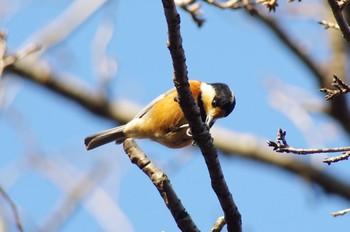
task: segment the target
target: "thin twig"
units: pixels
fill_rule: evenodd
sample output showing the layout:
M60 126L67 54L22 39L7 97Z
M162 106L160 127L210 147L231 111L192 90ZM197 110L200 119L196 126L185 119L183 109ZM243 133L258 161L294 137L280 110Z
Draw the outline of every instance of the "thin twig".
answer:
M282 156L278 155L266 146L266 144L255 136L247 134L238 134L234 132L220 128L220 130L216 127L211 129L214 139L215 137L214 143L220 149L222 153L230 157L235 156L235 154L239 154L239 156L264 163L273 167L277 167L281 170L293 173L297 173L309 183L311 182L319 186L326 193L338 194L344 197L348 200L350 200L350 186L347 182L325 172L314 166L296 159L292 156Z
M12 55L5 57L4 61L5 65L5 67L11 65L17 61L17 60L21 59L30 54L40 50L43 47L39 44L29 44L22 49Z
M26 46L12 55L8 55L6 54L7 48L6 37L7 39L7 33L3 31L0 31L0 77L1 77L5 68L13 64L18 60L23 58L28 55L41 49L41 46L36 44L30 44Z
M344 215L350 212L350 208L348 209L347 209L335 212L332 212L331 215L335 217L338 216Z
M17 229L19 232L23 232L24 231L23 228L19 215L18 211L16 206L10 197L2 187L0 185L0 193L10 206L11 208Z
M181 231L192 231L197 232L199 231L197 227L184 207L181 202L173 188L166 174L157 167L154 163L150 161L146 155L135 142L131 139L124 140L124 149L132 163L136 165L148 176L159 192L169 210L173 216L178 226Z
M319 22L319 24L323 25L325 29L329 29L330 28L338 30L340 30L339 26L338 25L338 24L333 23L323 20Z
M226 224L225 218L226 217L223 216L219 217L210 231L211 232L218 232L222 231L223 228Z
M206 2L214 6L218 7L222 9L238 9L242 7L242 5L239 5L240 0L230 0L223 2L225 1L208 0L203 0Z
M330 100L337 96L345 94L349 92L350 92L350 86L341 80L338 76L334 75L333 76L332 86L336 88L335 89L321 88L320 91L326 93L325 98L326 100Z
M350 147L329 148L304 149L296 148L289 146L286 140L285 135L286 137L286 132L281 129L279 129L277 135L276 142L272 141L267 141L268 145L268 146L273 147L273 150L277 152L284 153L282 152L288 153L292 153L300 155L305 155L319 153L330 153L339 152L350 151Z
M334 163L345 160L348 160L350 156L350 152L345 152L347 153L344 153L341 155L333 157L327 158L324 159L323 162L328 164L329 166L332 163Z
M213 140L208 129L201 120L199 109L193 98L192 93L189 87L185 54L182 45L182 39L180 31L180 17L177 11L173 0L162 0L165 15L168 27L168 47L170 51L173 63L174 73L174 83L178 93L180 106L184 113L184 114L190 125L194 140L200 149L207 165L211 180L212 187L218 198L225 215L226 223L227 221L228 231L240 232L242 230L241 225L241 216L234 202L225 180L218 157L217 151L212 142Z
M247 0L229 0L225 2L218 1L214 0L203 0L206 2L211 5L215 6L222 9L230 9L234 10L244 8L252 15L254 15L258 12L257 11L254 6L255 3L251 3Z
M268 8L269 12L273 11L274 13L276 9L277 6L278 8L278 4L277 0L257 0L257 3L260 3L264 5Z
M205 21L205 20L202 16L203 12L200 9L202 5L194 0L175 0L175 4L182 8L184 10L188 12L191 16L193 20L197 25L199 27L201 27Z

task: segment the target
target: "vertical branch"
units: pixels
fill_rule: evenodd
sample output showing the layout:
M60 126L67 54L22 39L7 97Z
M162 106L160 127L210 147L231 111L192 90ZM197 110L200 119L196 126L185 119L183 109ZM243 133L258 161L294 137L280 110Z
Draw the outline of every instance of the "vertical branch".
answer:
M335 18L342 33L345 40L349 42L350 40L350 29L342 12L344 7L347 2L346 0L339 1L337 0L328 0L328 2Z
M168 27L168 47L172 57L174 72L174 83L179 95L180 105L189 124L195 141L199 147L204 157L210 175L212 187L218 198L225 215L225 219L227 223L228 231L241 231L241 216L234 202L223 175L216 148L212 144L213 139L212 139L208 129L201 120L199 109L194 100L189 86L187 74L186 60L183 47L182 46L182 40L180 32L180 17L177 11L173 0L162 0L165 15Z
M153 164L138 146L132 139L126 139L123 145L126 153L127 153L132 163L138 166L151 180L158 190L164 201L174 218L178 226L181 231L197 232L199 231L195 224L177 196L171 185L170 181L165 173Z

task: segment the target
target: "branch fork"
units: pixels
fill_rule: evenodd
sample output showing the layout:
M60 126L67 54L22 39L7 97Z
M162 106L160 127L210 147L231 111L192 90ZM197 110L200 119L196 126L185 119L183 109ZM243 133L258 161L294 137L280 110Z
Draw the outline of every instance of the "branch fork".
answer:
M320 91L326 93L325 98L326 100L330 100L337 96L345 94L349 92L350 92L350 86L340 79L338 76L334 75L333 76L333 80L331 85L336 89L321 88Z
M286 140L286 131L281 130L283 129L278 129L278 131L276 141L267 141L268 146L273 147L273 150L277 152L284 153L292 153L300 155L304 155L320 153L326 153L343 152L342 155L337 156L329 158L325 158L322 162L329 164L337 162L344 160L347 160L350 156L350 147L329 148L313 149L305 149L295 148L291 146L289 146Z
M284 131L280 128L279 127L277 135L276 142L272 141L267 141L268 146L273 147L273 150L277 152L283 153L284 152L288 153L290 152L289 149L290 147L287 142L285 138L286 134L286 131Z

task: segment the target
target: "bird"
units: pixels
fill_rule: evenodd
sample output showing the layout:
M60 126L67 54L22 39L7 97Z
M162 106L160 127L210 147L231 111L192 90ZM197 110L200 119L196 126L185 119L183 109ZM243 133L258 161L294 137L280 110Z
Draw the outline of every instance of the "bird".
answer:
M182 148L194 144L190 127L179 104L178 92L173 88L153 100L135 116L132 120L125 124L120 126L93 134L84 139L86 150L90 150L105 144L112 142L119 144L123 143L127 138L144 139L150 139L170 148ZM210 129L218 118L222 118L227 116L234 110L236 103L235 96L227 84L221 83L208 83L190 79L189 84L193 97L199 107L202 120Z

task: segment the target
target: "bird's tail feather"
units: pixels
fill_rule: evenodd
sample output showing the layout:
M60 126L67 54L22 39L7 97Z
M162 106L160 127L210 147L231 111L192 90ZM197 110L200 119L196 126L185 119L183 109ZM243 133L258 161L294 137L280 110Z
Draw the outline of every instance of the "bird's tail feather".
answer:
M126 138L126 136L123 131L125 127L124 125L118 127L103 131L91 135L85 138L84 143L85 141L86 149L90 150L100 146L114 141L117 143L122 143Z

